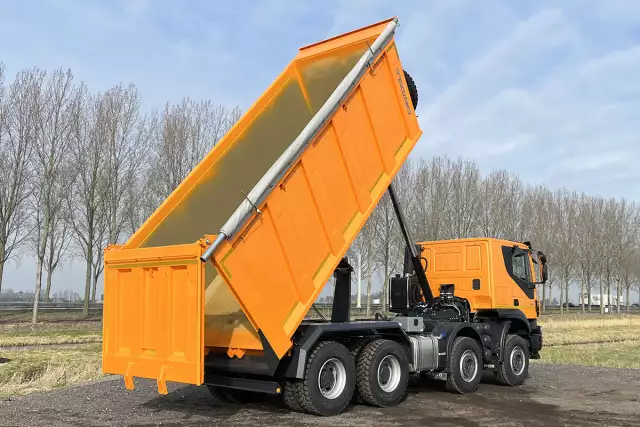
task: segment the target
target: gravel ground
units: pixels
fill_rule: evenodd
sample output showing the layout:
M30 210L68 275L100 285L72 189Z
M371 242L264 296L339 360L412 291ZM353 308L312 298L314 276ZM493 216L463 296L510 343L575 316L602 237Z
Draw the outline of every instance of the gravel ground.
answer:
M217 403L208 393L206 388L180 385L171 385L167 396L158 395L153 381L136 380L136 391L130 392L125 389L121 379L112 377L84 385L0 401L0 425L5 426L147 426L152 425L175 426L242 425L298 426L407 426L424 425L447 426L640 426L640 370L547 365L534 364L531 368L531 377L525 386L518 388L508 388L492 384L491 378L487 378L477 393L469 395L456 395L445 392L440 383L412 385L406 400L397 407L382 409L354 405L339 417L323 418L291 412L275 399L256 405L238 405Z

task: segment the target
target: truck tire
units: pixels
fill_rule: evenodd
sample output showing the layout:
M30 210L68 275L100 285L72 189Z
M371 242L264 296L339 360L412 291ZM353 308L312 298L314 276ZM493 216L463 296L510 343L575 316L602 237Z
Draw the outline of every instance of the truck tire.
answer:
M454 342L448 358L449 371L446 382L446 389L451 392L461 394L474 392L478 389L481 379L483 368L483 357L481 349L477 342L471 338L467 337L457 337Z
M297 386L297 382L292 380L288 380L284 385L283 401L287 407L293 411L298 412L304 412L304 409L300 403L297 393L298 388Z
M348 348L352 355L356 364L356 370L357 368L358 359L360 355L363 348L374 339L370 337L366 337L368 338L363 338L353 342L348 345ZM352 399L352 402L360 404L365 402L361 398L356 385Z
M400 344L394 341L383 339L378 339L367 344L363 349L357 361L356 370L356 383L359 396L368 405L379 407L396 406L405 396L408 384L408 361L406 353Z
M503 362L495 372L495 378L499 384L513 387L523 385L528 375L529 361L530 357L527 343L525 339L518 335L510 334L505 341L504 353L503 358Z
M316 415L329 416L340 414L350 404L355 388L355 362L349 350L343 345L334 341L321 341L313 348L308 357L303 380L296 383L299 402L306 412Z
M411 77L407 71L403 70L404 72L404 76L407 83L407 87L412 103L414 110L415 110L418 104L418 94L417 87L412 77Z

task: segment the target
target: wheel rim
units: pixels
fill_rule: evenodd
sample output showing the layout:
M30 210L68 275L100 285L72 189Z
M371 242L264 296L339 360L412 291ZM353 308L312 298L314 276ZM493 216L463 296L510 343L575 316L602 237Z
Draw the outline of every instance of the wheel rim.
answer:
M525 357L524 352L519 346L513 347L510 357L510 361L512 370L515 375L518 376L522 374L525 368Z
M346 369L342 361L335 358L328 359L330 360L325 361L320 370L318 377L318 384L321 394L328 399L335 399L341 395L346 386Z
M377 375L379 387L385 392L393 392L398 386L400 382L401 372L401 367L397 358L391 354L384 357L379 365Z
M466 350L460 359L460 371L462 378L465 382L470 382L474 380L477 374L478 368L478 362L476 354L471 350Z

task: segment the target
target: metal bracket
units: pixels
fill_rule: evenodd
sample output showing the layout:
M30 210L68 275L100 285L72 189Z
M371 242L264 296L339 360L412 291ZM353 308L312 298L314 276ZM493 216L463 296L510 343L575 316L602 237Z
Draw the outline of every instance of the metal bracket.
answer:
M247 194L243 191L241 191L242 194L245 198L250 204L254 210L257 214L261 214L262 213L260 209L250 200Z

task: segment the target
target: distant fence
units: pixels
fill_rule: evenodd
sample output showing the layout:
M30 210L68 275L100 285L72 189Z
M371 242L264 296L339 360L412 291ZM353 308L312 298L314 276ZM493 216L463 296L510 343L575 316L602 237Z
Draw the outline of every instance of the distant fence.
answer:
M75 303L45 302L39 302L39 311L43 312L66 311L82 311L84 307L84 302ZM21 312L33 310L33 302L0 302L0 312ZM102 303L89 303L89 310L93 312L98 311L98 312L102 311Z
M39 307L39 311L43 312L70 311L83 311L83 303L40 302ZM31 311L33 308L33 302L0 302L0 312L18 312ZM331 317L332 303L316 303L307 316L317 318L319 313L326 317ZM365 316L367 310L365 303L359 309L356 304L351 304L351 314L354 316ZM103 303L89 303L89 309L91 312L98 313L102 311ZM377 312L382 311L382 304L371 304L370 309L370 315L372 316ZM556 314L560 313L560 307L555 306L551 307L547 307L544 314ZM571 307L562 311L567 312L576 313L581 312L581 307ZM591 313L599 313L599 308L594 306ZM640 308L636 307L632 307L631 312L640 312ZM626 306L620 305L621 312L626 312ZM616 309L614 305L610 310L615 313Z

